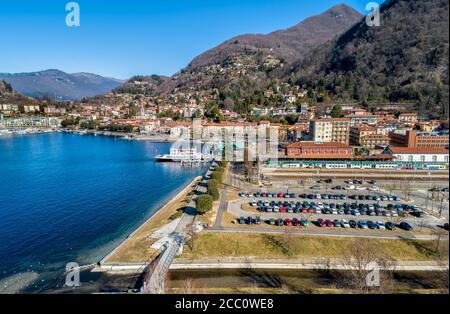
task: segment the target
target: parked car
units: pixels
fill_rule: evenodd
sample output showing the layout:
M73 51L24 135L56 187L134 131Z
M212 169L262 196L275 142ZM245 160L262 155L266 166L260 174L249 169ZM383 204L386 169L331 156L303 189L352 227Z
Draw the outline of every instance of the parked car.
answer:
M350 225L348 221L344 219L341 221L341 225L342 227L348 229L346 228L350 228Z
M288 226L292 226L292 222L290 218L286 218L285 221L285 225Z
M425 212L418 210L420 211L414 211L410 213L413 216L419 218L423 218L425 214L423 213Z
M356 221L352 220L350 220L349 223L350 227L355 229L356 227L357 229L358 225Z
M326 227L330 227L328 228L333 227L335 226L333 222L330 220L326 220L325 223Z
M368 226L366 222L362 220L359 220L357 224L359 228L364 229L368 229Z
M342 226L341 221L336 219L336 220L333 221L334 227L339 228L343 227Z
M273 218L272 218L267 222L271 225L276 225L277 223L275 219Z
M378 229L378 225L372 221L367 221L367 225L369 229Z
M310 189L314 190L318 190L322 189L322 186L320 185L315 185L310 188Z
M240 217L238 221L239 224L246 224L246 218L244 217Z
M301 221L301 225L304 227L308 227L309 224L307 219L306 218L302 218Z
M326 226L325 221L321 218L320 217L317 221L318 226L320 227L324 227Z
M378 229L383 230L387 229L386 228L384 223L379 221L377 221L376 224Z
M409 223L405 222L401 222L399 226L402 229L406 231L412 231L413 229L413 228Z
M388 230L392 231L396 229L396 227L394 223L390 222L386 222L385 226L387 230Z

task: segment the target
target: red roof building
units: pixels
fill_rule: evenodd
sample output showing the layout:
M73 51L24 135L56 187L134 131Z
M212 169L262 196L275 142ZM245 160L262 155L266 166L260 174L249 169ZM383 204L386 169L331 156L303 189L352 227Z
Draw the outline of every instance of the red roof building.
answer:
M342 143L332 142L321 143L309 142L297 142L286 146L286 158L307 159L317 159L321 160L328 159L336 160L341 159L353 159L353 152L352 148L348 145Z

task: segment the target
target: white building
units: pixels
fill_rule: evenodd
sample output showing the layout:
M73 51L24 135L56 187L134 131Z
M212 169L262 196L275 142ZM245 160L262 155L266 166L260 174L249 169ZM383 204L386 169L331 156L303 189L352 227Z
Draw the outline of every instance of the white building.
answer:
M414 162L437 163L449 163L449 150L444 148L419 148L397 147L387 147L384 153L393 155L395 157L395 161L400 162Z

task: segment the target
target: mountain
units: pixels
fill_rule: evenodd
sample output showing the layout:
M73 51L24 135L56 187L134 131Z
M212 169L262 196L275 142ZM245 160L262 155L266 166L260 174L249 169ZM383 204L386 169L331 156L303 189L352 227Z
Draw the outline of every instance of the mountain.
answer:
M0 80L0 104L7 104L28 105L35 105L38 103L35 99L28 97L22 95L16 92L14 92L12 86L6 82L2 80Z
M377 27L368 27L364 20L357 24L338 38L319 47L302 60L296 61L293 66L285 70L285 79L293 80L298 84L314 90L319 94L328 93L333 99L361 101L365 103L385 101L412 102L421 113L435 113L448 116L449 92L449 4L448 0L387 0L381 8L381 25Z
M21 94L33 97L41 97L46 96L60 101L65 100L75 100L108 92L121 85L124 81L116 79L104 77L89 73L78 73L70 74L57 70L46 70L38 72L9 74L7 73L0 73L0 80L3 80L11 84L14 90L20 92Z
M191 63L178 74L162 84L161 88L168 93L174 90L212 90L217 89L229 94L249 94L256 90L264 88L273 77L277 70L301 59L312 50L346 31L362 19L362 15L350 7L343 5L338 5L321 14L311 17L291 28L274 32L266 35L250 34L235 37L193 59Z
M311 17L288 29L276 31L267 35L253 34L242 35L231 39L216 47L198 56L189 64L188 69L194 69L203 66L221 63L234 54L251 51L260 52L267 54L272 54L276 57L281 59L285 64L300 59L308 52L320 44L329 40L347 30L362 19L362 15L350 7L342 4L333 7L327 11L319 15Z

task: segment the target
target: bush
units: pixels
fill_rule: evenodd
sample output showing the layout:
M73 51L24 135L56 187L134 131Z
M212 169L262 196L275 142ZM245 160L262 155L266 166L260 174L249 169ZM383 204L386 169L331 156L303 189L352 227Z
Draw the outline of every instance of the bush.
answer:
M212 210L213 204L213 199L211 195L201 195L203 196L199 196L196 201L196 206L198 214L202 215Z
M222 183L223 181L223 172L216 170L211 174L211 179L215 180L219 183Z
M169 220L173 221L174 220L180 218L183 214L185 212L181 210L177 210L176 212L169 217Z
M209 180L207 184L208 192L208 193L213 199L213 201L215 201L219 200L220 196L218 187L218 183L217 181L213 179L214 180Z

